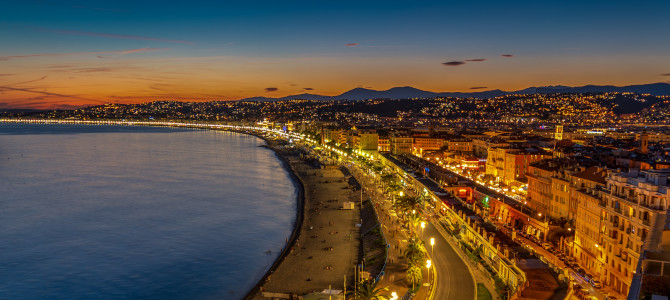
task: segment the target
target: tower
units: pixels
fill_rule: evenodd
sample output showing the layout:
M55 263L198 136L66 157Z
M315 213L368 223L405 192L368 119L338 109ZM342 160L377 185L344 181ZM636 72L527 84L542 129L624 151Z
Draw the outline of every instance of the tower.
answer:
M563 139L563 125L557 125L556 128L555 135L555 139L560 141L561 140Z
M643 154L647 154L649 149L648 148L648 142L649 136L645 129L640 136L640 152Z

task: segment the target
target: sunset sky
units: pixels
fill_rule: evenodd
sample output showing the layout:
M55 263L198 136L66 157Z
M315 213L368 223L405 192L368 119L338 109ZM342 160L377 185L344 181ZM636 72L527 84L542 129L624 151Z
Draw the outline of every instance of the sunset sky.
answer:
M0 10L0 108L68 108L109 103L133 103L161 100L195 101L232 100L255 96L279 97L306 92L325 95L336 95L357 87L383 90L396 86L409 86L437 92L470 91L474 88L513 90L542 85L639 84L670 81L670 1L319 1L145 1L94 1L26 0L13 2Z

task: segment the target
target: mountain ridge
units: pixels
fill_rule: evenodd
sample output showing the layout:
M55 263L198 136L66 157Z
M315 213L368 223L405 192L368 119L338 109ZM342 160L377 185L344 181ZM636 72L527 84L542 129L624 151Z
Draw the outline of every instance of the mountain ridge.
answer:
M296 100L357 100L380 99L398 99L421 98L451 97L458 98L490 98L508 95L519 94L540 94L563 93L587 93L618 92L623 93L628 92L642 94L648 94L656 96L670 96L670 83L659 82L658 83L631 85L624 86L604 85L586 85L577 87L573 87L560 85L548 86L530 87L520 90L508 92L497 89L484 91L468 92L435 92L423 90L409 86L395 87L385 90L377 90L359 87L347 91L341 94L334 96L330 96L306 93L276 98L268 97L254 97L242 99L237 101L273 101Z

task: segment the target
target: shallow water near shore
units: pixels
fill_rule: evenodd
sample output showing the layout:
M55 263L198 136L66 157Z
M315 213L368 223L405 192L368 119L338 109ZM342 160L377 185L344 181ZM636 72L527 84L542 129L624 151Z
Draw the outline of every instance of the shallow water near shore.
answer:
M241 299L263 275L279 253L294 226L297 190L289 175L271 150L259 146L265 143L257 137L229 132L151 127L71 125L0 124L0 253L0 299Z

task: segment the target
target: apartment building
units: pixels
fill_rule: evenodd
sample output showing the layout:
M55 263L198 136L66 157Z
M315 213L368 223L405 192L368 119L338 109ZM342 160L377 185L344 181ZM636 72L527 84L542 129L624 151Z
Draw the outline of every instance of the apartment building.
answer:
M603 211L601 215L603 224L600 243L593 246L599 249L594 253L603 263L603 268L600 274L602 281L624 295L627 294L637 266L641 251L651 249L657 249L660 244L663 230L668 229L667 211L670 206L670 195L668 187L668 178L670 174L670 169L639 171L635 169L628 171L608 175L606 192L602 193L602 203Z
M391 153L395 155L404 154L411 154L413 145L413 138L410 136L399 134L392 134L390 138Z

